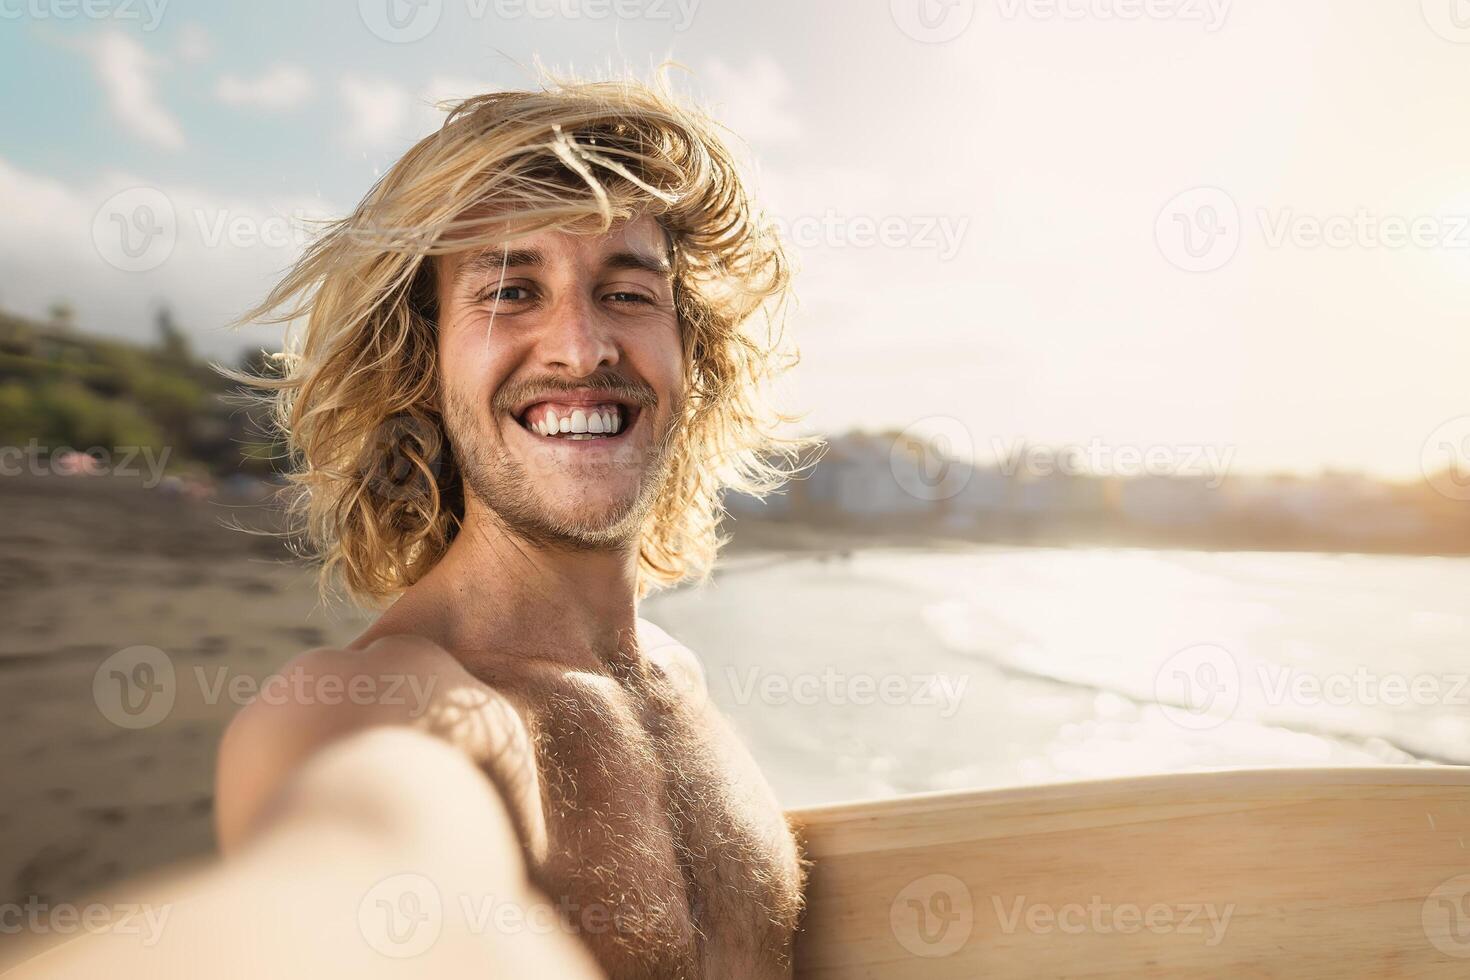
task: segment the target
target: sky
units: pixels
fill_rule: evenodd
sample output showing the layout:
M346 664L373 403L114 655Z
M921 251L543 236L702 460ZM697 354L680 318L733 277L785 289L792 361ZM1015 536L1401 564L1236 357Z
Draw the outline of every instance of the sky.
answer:
M0 308L42 317L57 300L73 305L80 328L146 340L165 303L206 353L223 358L278 341L276 328L225 326L262 295L307 242L312 220L344 214L414 141L437 126L436 100L536 84L536 67L597 77L678 62L677 84L743 137L760 199L793 244L800 270L790 327L804 357L782 399L814 431L914 429L983 459L1010 458L1026 446L1091 447L1094 462L1129 449L1186 462L1210 451L1237 472L1351 470L1402 480L1470 455L1470 119L1470 2L1462 0L584 0L254 0L0 0Z

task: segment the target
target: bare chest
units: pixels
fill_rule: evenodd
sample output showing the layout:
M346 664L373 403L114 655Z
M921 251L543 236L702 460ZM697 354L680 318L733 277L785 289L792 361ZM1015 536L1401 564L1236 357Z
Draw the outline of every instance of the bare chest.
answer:
M789 953L801 889L794 845L782 815L745 752L710 715L688 709L656 685L627 689L601 678L592 684L571 682L538 698L527 718L538 776L546 845L542 859L533 860L532 877L571 928L587 942L611 976L689 978L790 976Z

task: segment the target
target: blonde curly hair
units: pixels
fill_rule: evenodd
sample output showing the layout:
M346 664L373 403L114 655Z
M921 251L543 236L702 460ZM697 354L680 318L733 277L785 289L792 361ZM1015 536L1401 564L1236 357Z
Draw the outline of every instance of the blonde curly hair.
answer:
M499 247L514 238L550 229L605 233L620 221L651 214L667 232L673 246L675 295L686 368L685 415L674 436L665 478L639 537L639 593L708 574L719 547L723 491L766 494L791 477L806 439L778 433L790 417L769 407L765 385L797 362L781 328L789 292L790 264L771 224L753 206L735 159L707 115L681 104L667 89L632 81L558 82L537 91L499 91L454 103L441 129L417 143L379 180L350 216L327 225L286 277L241 322L295 322L272 372L234 377L260 391L290 452L289 507L299 553L319 562L324 593L339 583L359 603L385 599L415 583L444 555L464 521L464 491L443 422L437 362L434 255Z

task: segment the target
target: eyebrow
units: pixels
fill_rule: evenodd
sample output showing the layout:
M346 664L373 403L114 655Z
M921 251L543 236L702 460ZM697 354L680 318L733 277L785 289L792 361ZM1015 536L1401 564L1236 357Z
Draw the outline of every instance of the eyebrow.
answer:
M513 248L506 250L488 250L479 253L461 264L454 274L454 286L459 287L472 278L486 272L499 273L501 269L522 268L535 268L545 265L545 255L541 250L533 248ZM631 250L623 250L609 254L603 259L602 266L607 269L643 271L668 279L672 277L672 267L666 259Z

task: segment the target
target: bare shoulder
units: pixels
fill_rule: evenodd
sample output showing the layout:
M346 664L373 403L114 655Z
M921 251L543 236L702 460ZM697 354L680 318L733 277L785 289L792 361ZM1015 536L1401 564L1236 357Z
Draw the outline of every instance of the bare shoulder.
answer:
M518 710L503 694L472 677L450 653L422 636L399 635L380 638L360 648L317 648L298 655L260 685L257 696L237 713L221 740L216 773L216 828L222 848L230 849L246 837L255 819L286 778L318 750L341 737L376 726L407 726L442 737L484 766L493 763L514 773L530 762L529 738Z
M692 650L661 627L641 617L637 622L639 646L644 654L681 692L698 706L702 707L708 702L708 687L703 665Z

